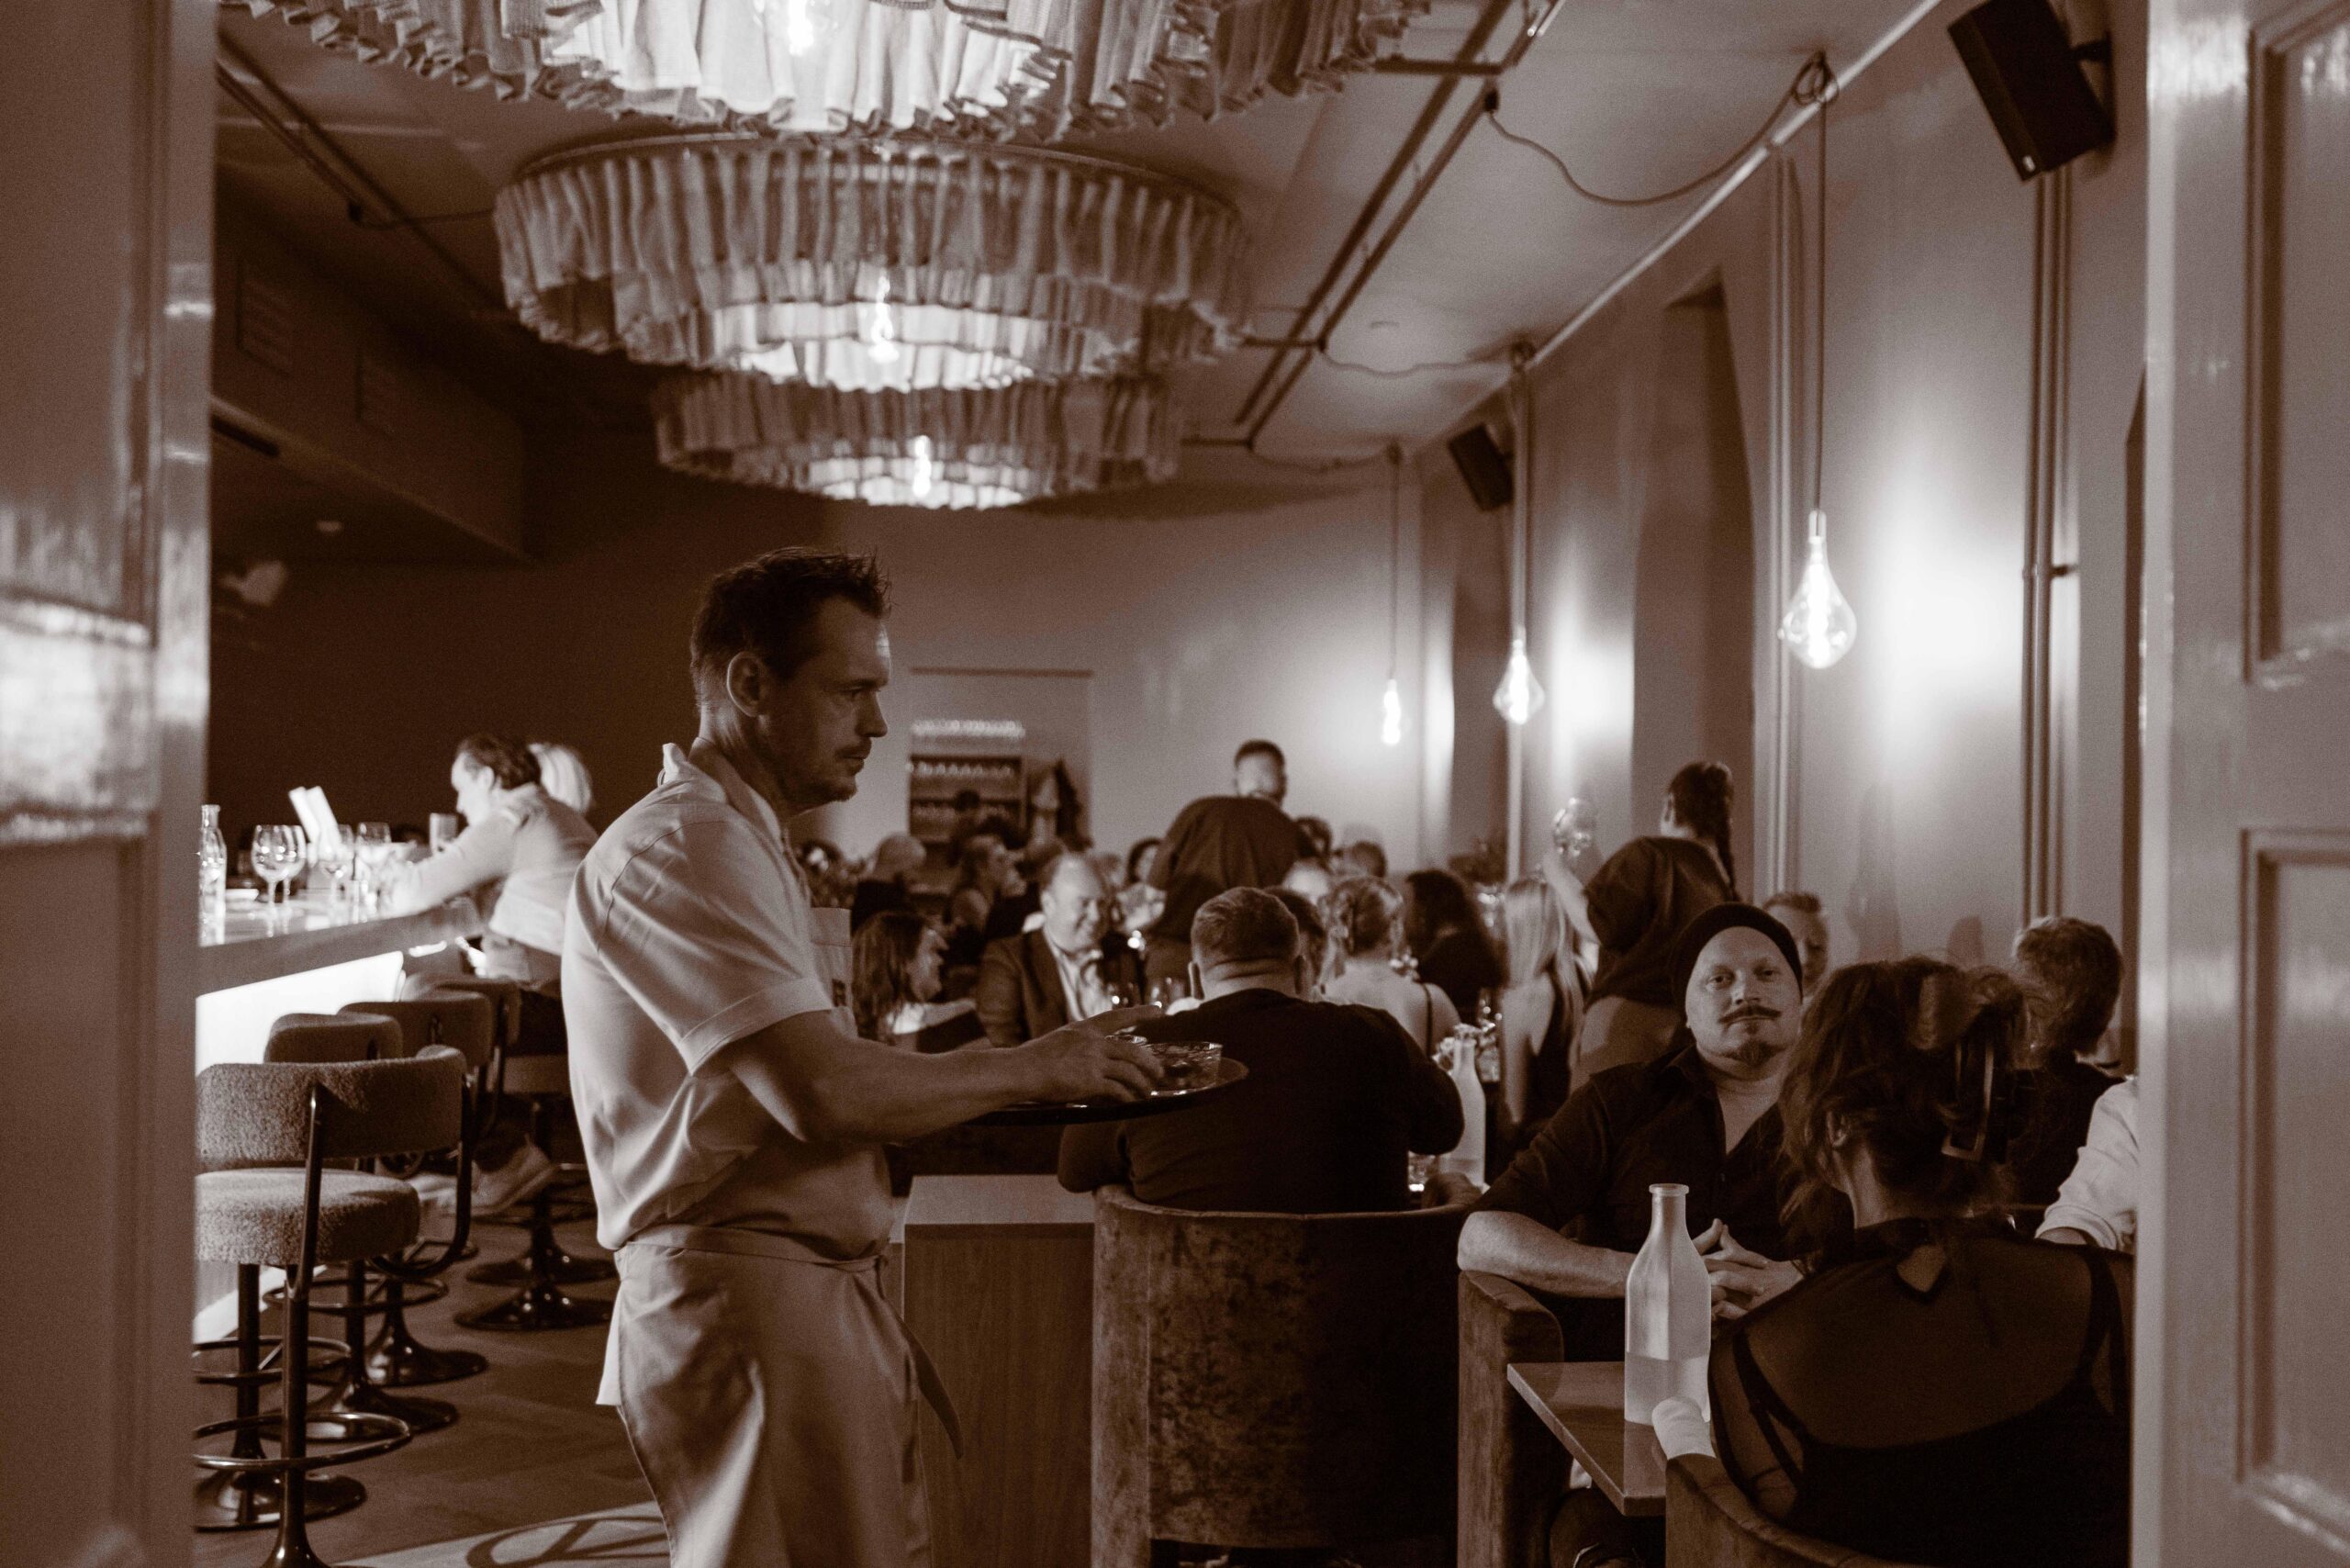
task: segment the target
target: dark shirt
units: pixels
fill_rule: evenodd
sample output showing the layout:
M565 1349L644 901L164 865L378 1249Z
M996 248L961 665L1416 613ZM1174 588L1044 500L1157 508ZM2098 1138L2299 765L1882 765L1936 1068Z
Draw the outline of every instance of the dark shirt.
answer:
M1152 1040L1213 1040L1249 1070L1247 1080L1193 1108L1125 1121L1072 1126L1063 1136L1058 1173L1063 1187L1079 1192L1123 1182L1145 1203L1191 1210L1341 1214L1407 1207L1405 1152L1442 1153L1459 1143L1464 1126L1460 1098L1449 1077L1383 1012L1359 1006L1304 1002L1272 990L1252 989L1214 998L1194 1010L1143 1025L1138 1031Z
M1486 1192L1478 1208L1522 1215L1587 1246L1636 1253L1648 1237L1651 1209L1650 1183L1678 1182L1689 1187L1685 1215L1693 1236L1721 1218L1740 1245L1770 1259L1786 1259L1794 1254L1782 1217L1781 1117L1775 1104L1756 1120L1735 1149L1725 1150L1722 1112L1702 1059L1684 1033L1677 1048L1657 1060L1605 1070L1574 1093ZM1614 1360L1622 1354L1623 1306L1619 1300L1546 1298L1567 1333L1570 1360Z
M859 929L870 919L882 912L912 909L911 896L904 883L894 879L863 879L856 884L850 907L852 931Z
M1450 929L1439 933L1425 953L1416 958L1417 978L1447 994L1461 1021L1474 1023L1479 1019L1479 1002L1483 992L1501 987L1505 977L1494 946L1479 933Z
M1279 805L1259 797L1218 796L1198 799L1183 809L1165 836L1151 871L1150 883L1167 892L1163 912L1148 931L1153 938L1189 944L1192 920L1202 903L1237 887L1278 887L1300 855L1300 831Z
M2119 1081L2066 1053L2032 1073L2022 1075L2029 1105L2024 1133L2017 1141L2009 1159L2015 1203L2042 1207L2054 1202L2086 1140L2097 1101Z
M1882 1559L1956 1568L2121 1568L2129 1558L2131 1260L2117 1254L2023 1240L1982 1223L1949 1235L1940 1273L1907 1279L1897 1271L1915 1248L1938 1241L1922 1221L1897 1221L1861 1234L1840 1264L1812 1275L1717 1340L1710 1371L1712 1409L1724 1467L1762 1511L1801 1533Z
M1627 843L1603 864L1585 887L1589 919L1602 947L1591 994L1592 1002L1615 997L1679 1012L1684 1000L1673 991L1672 951L1682 929L1697 915L1734 896L1710 848L1690 840L1648 835Z

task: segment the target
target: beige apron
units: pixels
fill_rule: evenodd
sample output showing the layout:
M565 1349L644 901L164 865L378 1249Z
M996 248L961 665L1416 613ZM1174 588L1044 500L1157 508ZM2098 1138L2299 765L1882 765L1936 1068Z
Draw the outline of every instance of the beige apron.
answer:
M746 1229L668 1224L647 1228L621 1249L606 1392L619 1406L634 1454L654 1492L668 1532L671 1568L928 1568L930 1553L927 1500L915 1425L917 1391L938 1414L959 1454L960 1435L944 1387L878 1286L878 1255L845 1261L822 1256L793 1238ZM813 910L816 962L845 1013L848 938L845 911Z

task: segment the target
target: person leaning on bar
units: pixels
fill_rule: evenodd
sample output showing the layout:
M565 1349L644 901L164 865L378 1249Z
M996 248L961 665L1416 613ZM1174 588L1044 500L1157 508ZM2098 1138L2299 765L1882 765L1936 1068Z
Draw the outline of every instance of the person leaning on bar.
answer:
M1020 1101L1139 1096L1161 1077L1147 1047L1107 1036L1134 1015L1111 1014L1011 1048L930 1055L874 1047L849 1023L848 912L812 908L784 826L801 812L852 797L873 741L886 734L879 697L890 678L886 584L870 557L796 549L770 553L721 574L708 586L690 639L699 733L688 747L666 746L657 788L616 820L584 861L575 889L562 968L575 1095L604 1244L615 1249L621 1275L599 1403L616 1404L668 1530L672 1568L789 1562L795 1568L898 1568L928 1561L927 1518L912 1398L917 1384L954 1433L945 1393L882 1293L876 1272L892 1217L883 1144L902 1142Z

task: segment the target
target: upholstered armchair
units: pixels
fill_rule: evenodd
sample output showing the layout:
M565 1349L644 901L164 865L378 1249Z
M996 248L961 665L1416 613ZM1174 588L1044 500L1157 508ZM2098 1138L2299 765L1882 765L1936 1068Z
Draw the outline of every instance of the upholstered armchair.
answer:
M1561 1444L1507 1383L1509 1363L1564 1360L1562 1331L1556 1318L1522 1287L1498 1275L1466 1271L1458 1277L1459 1568L1543 1568L1548 1555L1547 1531L1566 1482L1567 1460Z
M1096 1568L1148 1568L1153 1539L1232 1546L1338 1549L1447 1534L1454 1515L1456 1366L1455 1247L1467 1210L1460 1204L1389 1213L1306 1215L1174 1211L1140 1203L1121 1187L1098 1193L1094 1246L1092 1561Z
M1714 1456L1694 1453L1673 1460L1668 1467L1666 1513L1667 1568L1901 1568L1886 1560L1802 1536L1782 1527L1756 1510Z

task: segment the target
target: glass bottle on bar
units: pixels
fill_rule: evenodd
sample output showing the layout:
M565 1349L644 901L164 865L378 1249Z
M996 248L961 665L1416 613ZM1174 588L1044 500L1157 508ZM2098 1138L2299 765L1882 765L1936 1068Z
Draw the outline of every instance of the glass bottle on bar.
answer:
M1629 1271L1626 1290L1625 1418L1630 1423L1650 1425L1656 1404L1675 1396L1690 1399L1709 1417L1707 1373L1710 1350L1711 1297L1709 1278L1686 1226L1687 1186L1678 1183L1651 1183L1651 1228Z
M219 828L219 806L207 803L202 806L203 822L199 841L199 919L207 929L225 922L228 850Z

